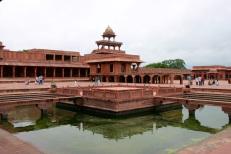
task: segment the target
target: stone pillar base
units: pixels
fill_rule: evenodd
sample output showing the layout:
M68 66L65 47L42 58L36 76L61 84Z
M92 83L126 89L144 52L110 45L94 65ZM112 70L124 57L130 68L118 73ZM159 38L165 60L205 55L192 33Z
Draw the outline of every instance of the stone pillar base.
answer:
M7 121L8 119L8 113L1 113L1 120L3 121Z
M48 116L48 109L40 109L41 113L41 116Z

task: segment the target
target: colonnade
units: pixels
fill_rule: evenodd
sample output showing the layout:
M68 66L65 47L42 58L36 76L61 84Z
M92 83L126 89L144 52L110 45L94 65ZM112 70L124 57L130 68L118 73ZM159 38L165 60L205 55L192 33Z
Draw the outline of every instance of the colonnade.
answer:
M111 76L103 75L95 76L91 76L91 79L94 80L98 80L98 79L102 81L103 82L113 82L130 83L143 83L160 84L173 84L174 80L179 80L180 84L184 84L183 83L184 76L182 75L160 75L154 74L152 75L129 75Z
M26 77L35 77L41 75L42 75L45 77L53 77L51 78L60 77L88 77L89 75L89 68L80 68L62 67L48 67L30 66L8 66L4 65L6 66L0 66L0 78L7 78Z

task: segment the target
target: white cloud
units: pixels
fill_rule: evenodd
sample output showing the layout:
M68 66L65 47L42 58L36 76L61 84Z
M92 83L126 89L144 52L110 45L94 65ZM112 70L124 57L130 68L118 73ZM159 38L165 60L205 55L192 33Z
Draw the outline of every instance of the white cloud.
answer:
M15 50L19 50L31 48L44 48L70 50L76 50L81 52L82 54L91 52L96 46L94 42L99 39L101 39L101 35L107 25L111 26L118 36L116 40L124 42L123 49L127 50L127 53L138 54L143 58L141 59L148 63L173 58L180 58L185 59L188 66L197 65L207 65L214 64L231 65L229 58L231 46L231 19L230 0L148 0L86 0L82 1L78 0L67 0L69 1L57 0L3 0L0 4L0 40L10 49Z

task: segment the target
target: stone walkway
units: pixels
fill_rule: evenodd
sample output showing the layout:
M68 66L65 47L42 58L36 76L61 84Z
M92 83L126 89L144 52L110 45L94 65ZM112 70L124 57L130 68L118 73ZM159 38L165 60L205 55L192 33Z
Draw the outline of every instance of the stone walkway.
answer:
M49 88L51 84L51 82L46 82L42 85L40 85L33 83L28 84L30 85L25 85L25 83L14 83L16 82L9 83L5 83L1 82L0 85L0 90L13 89L36 89L45 88ZM175 86L176 87L181 87L187 84L187 81L184 81L184 85L180 85L176 80L174 83L175 84L150 84L126 83L100 83L100 85L115 85L119 84L124 85L141 85L152 86L171 87ZM68 87L83 86L87 86L91 85L91 86L95 84L94 82L86 82L80 81L82 82L77 82L77 84L76 85L74 81L69 81L65 82L56 82L57 87ZM220 81L220 85L218 86L215 85L211 86L206 85L204 86L196 86L195 84L192 86L190 87L195 88L214 88L227 89L231 89L231 84L229 84L225 81Z
M176 153L181 154L230 154L231 152L231 127L228 128L206 139L201 142L194 145L192 145L181 150Z
M25 142L21 140L4 130L0 129L0 154L43 154L43 153L28 143Z

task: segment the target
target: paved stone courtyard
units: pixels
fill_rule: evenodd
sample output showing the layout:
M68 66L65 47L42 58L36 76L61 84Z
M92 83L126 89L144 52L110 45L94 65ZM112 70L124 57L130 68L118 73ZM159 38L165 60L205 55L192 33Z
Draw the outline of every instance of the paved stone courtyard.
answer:
M231 128L227 128L227 129L205 140L200 143L187 147L178 152L178 153L183 154L205 154L209 153L216 154L226 154L230 153L231 147ZM26 142L20 140L16 137L9 133L4 130L0 129L0 153L13 154L17 154L15 153L22 154L32 154L43 153L28 143L24 143ZM34 83L30 83L29 85L24 85L26 84L22 82L20 83L11 82L13 83L7 83L1 82L0 86L0 90L5 91L3 90L12 89L32 89L49 88L51 84L51 82L46 82L42 85L38 85ZM65 87L92 86L97 84L93 82L92 82L69 81L65 82L56 82L57 87ZM194 88L198 87L210 88L231 89L231 85L224 81L220 81L219 86L214 85L212 86L208 86L207 84L204 86L195 86L197 85L190 86ZM166 84L146 84L146 86L170 86L181 87L186 85L188 81L184 81L184 85L180 85L180 83L176 82L175 83L170 85ZM133 84L123 83L100 83L100 85L119 85L117 84L126 85L131 85ZM138 85L145 85L143 84L135 84Z
M41 85L36 84L33 82L32 82L28 85L22 82L19 83L15 82L10 83L10 82L5 83L3 82L0 83L0 90L13 89L33 89L46 88L50 88L51 82L48 81ZM185 81L184 80L184 84L182 86L178 81L174 81L174 84L153 84L135 83L116 83L110 82L112 83L106 82L102 82L99 84L100 86L105 85L119 85L117 84L126 85L140 85L151 86L172 87L180 87L184 86L189 82ZM62 82L58 81L60 82L55 82L58 88L62 87L66 87L91 86L97 85L97 83L93 82L80 81L74 82L76 81L70 81ZM212 88L227 89L231 89L231 84L227 84L229 83L226 81L220 81L218 86L214 85L208 85L207 86L206 81L204 86L199 86L195 85L195 83L190 87L194 88Z

